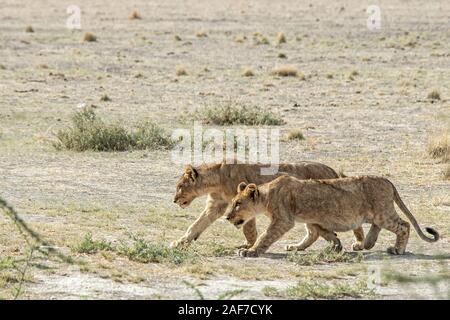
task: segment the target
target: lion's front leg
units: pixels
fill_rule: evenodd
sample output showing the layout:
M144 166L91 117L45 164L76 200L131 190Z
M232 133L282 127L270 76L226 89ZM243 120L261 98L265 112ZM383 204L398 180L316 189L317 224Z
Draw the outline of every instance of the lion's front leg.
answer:
M264 233L260 235L255 244L249 249L242 249L238 251L238 255L246 257L256 257L265 252L272 244L278 240L288 231L293 228L295 222L291 219L274 219L271 223L268 228Z
M201 214L191 226L190 225L185 234L179 239L171 243L169 247L187 247L190 243L198 238L204 230L208 227L215 221L223 215L228 204L228 203L222 200L216 200L209 197L208 198L206 207Z
M245 236L246 240L246 243L242 245L237 247L237 249L248 249L252 247L256 241L257 239L257 235L256 220L255 218L250 220L243 226L243 232Z

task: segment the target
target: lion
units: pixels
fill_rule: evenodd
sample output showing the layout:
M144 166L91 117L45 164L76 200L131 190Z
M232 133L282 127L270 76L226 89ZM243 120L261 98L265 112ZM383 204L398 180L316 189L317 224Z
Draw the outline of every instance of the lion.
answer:
M308 224L309 228L308 233L301 243L286 248L289 249L304 250L315 242L320 236L332 243L334 249L338 251L342 250L342 245L335 232L342 232L362 227L363 222L372 224L369 232L365 238L363 244L363 249L370 249L374 246L381 229L386 229L396 234L395 246L387 248L388 253L396 255L404 254L409 237L410 224L400 218L394 207L394 202L403 211L414 227L420 238L427 242L436 242L439 238L438 232L428 226L425 230L434 237L428 238L420 228L416 220L401 199L395 186L386 178L373 176L366 176L324 180L300 180L294 177L284 175L277 178L270 182L258 186L253 183L242 182L238 185L237 194L233 199L226 213L226 219L238 228L253 220L258 212L264 212L271 220L269 227L257 240L251 248L241 248L237 253L242 256L255 257L263 253L293 227L296 221Z
M180 239L171 243L170 247L187 247L192 241L197 240L201 233L217 219L224 215L225 211L232 199L236 194L236 188L240 182L244 181L248 182L264 183L268 182L281 175L289 174L301 179L327 179L338 178L338 174L331 168L323 164L305 161L297 164L280 164L276 175L261 175L261 169L267 167L267 165L257 164L228 164L224 163L212 164L204 164L195 168L189 164L185 169L176 186L176 193L173 201L181 207L186 208L196 198L207 194L206 206L201 214ZM248 248L252 247L257 238L256 219L252 219L243 226L243 231L247 242L241 247ZM362 227L354 230L356 241L354 245L354 250L361 250L364 239L364 233Z

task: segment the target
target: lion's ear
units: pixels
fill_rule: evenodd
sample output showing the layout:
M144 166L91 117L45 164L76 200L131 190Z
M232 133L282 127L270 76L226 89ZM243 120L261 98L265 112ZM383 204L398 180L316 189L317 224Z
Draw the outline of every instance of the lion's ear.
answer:
M245 182L242 182L238 185L237 190L238 193L243 191L243 189L244 191L247 185Z
M198 176L198 172L193 166L189 165L187 165L185 169L185 174L193 181L195 181L196 180Z
M252 200L256 200L257 199L259 195L259 191L256 185L257 184L251 184L247 185L246 189L249 196Z

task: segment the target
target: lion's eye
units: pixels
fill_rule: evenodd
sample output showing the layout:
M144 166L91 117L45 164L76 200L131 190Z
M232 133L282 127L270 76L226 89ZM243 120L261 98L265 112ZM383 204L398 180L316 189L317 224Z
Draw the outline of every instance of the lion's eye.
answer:
M240 204L237 204L235 207L236 212L238 209L239 211L240 205Z

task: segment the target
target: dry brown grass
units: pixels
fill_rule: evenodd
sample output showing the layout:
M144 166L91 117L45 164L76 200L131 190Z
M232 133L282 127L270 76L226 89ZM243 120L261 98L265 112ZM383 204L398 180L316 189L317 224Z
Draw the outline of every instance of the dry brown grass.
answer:
M272 75L274 75L282 77L295 77L298 75L298 71L294 66L290 66L286 65L287 66L281 66L277 68L276 68L272 71Z
M431 137L428 142L428 146L427 149L430 156L436 159L441 159L443 163L444 162L450 161L450 134L447 132L443 132L445 133L438 134Z
M247 77L251 77L255 75L252 69L248 68L245 68L242 73L242 76Z
M186 69L182 66L180 66L176 68L176 75L179 76L186 76L188 74Z
M234 41L238 43L243 43L246 39L247 41L247 37L244 35L240 35L236 37L235 37Z
M133 20L137 19L141 19L141 16L137 10L134 10L129 14L128 19Z
M201 38L207 37L208 36L206 32L207 31L200 30L202 31L198 31L196 34L196 37Z
M432 91L428 93L427 98L431 100L441 100L441 96L439 91L437 90L432 90Z
M31 26L27 26L25 30L25 32L29 33L33 33L34 31L33 27Z
M446 180L450 180L450 165L448 165L444 171L444 179Z
M277 35L277 43L279 44L286 43L286 38L284 33L283 32L279 32Z
M85 33L84 33L83 37L83 41L88 42L93 42L97 41L97 40L96 36L92 33L91 32L87 32Z
M301 130L297 129L291 129L287 134L286 138L290 141L295 140L304 140L305 138Z

